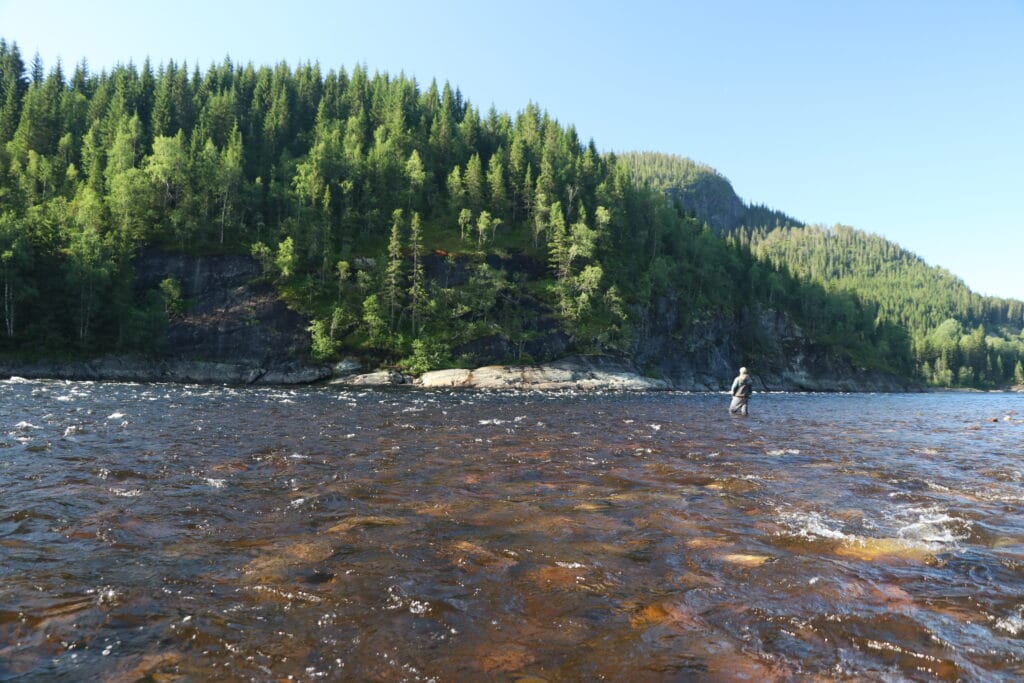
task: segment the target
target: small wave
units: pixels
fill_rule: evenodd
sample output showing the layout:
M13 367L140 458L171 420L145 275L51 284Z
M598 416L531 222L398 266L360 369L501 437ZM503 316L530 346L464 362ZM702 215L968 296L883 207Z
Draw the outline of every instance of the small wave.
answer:
M962 518L952 516L938 508L920 508L915 507L902 509L896 512L896 518L898 522L902 521L902 525L897 531L897 536L902 539L934 545L952 545L963 539L967 536L961 533L957 533L957 529L971 526L971 522ZM907 515L912 519L905 519Z
M766 455L771 456L798 455L802 452L798 449L775 449L766 451Z
M789 512L780 514L780 519L786 527L798 536L805 538L820 538L840 540L850 540L852 536L842 531L840 523L817 512Z
M114 412L106 418L110 420L121 419L125 417L124 413L119 412Z
M247 588L255 592L264 592L288 600L295 600L312 603L319 603L324 600L320 596L304 591L290 591L284 590L268 585L256 585Z
M119 497L124 497L129 498L138 497L142 496L143 492L139 489L109 489L113 494Z
M384 609L389 610L408 609L409 612L415 615L424 615L429 609L431 604L427 601L422 601L407 597L402 589L396 585L388 586L388 597Z
M205 478L204 480L206 484L216 489L220 489L226 486L226 479Z
M14 425L14 429L18 431L37 430L41 428L26 421L21 421Z
M1010 615L1006 617L996 619L994 626L998 629L1008 633L1013 636L1017 636L1024 633L1024 609L1019 609L1018 613Z
M102 587L86 590L87 594L96 596L96 600L99 605L112 605L117 603L121 597L121 593L111 586L102 586Z

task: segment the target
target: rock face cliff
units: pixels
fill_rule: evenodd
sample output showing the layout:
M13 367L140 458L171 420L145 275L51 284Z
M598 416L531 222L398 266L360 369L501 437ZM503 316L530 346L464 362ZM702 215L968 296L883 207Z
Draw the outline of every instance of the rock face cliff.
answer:
M499 332L475 341L456 351L477 369L433 372L414 382L422 386L443 387L538 389L725 390L741 365L749 366L759 390L901 391L913 388L898 377L861 369L808 339L795 323L775 310L748 311L681 325L682 301L663 297L639 317L639 332L631 353L614 357L580 357L573 341L539 300L522 300L510 304L528 309L533 333L529 348L517 347ZM172 317L161 338L153 340L153 354L147 358L106 357L89 361L57 363L0 363L0 374L74 379L279 384L310 383L331 377L331 368L309 362L309 320L286 306L271 286L261 282L258 262L243 255L200 256L175 254L153 249L139 254L134 263L137 289L145 293L169 278L179 284L185 311ZM428 277L452 287L469 278L467 263L450 257L427 259ZM493 256L488 264L512 277L535 279L547 276L544 264L521 258ZM392 370L358 376L359 364L349 364L340 383L358 386L414 383L412 379ZM536 365L495 365L515 358L516 351L541 362Z
M183 312L172 317L160 338L152 339L152 354L146 358L114 356L82 361L20 363L0 362L0 373L11 375L88 380L161 381L245 384L285 384L313 382L330 376L329 368L308 362L310 339L307 319L286 306L271 286L257 281L260 272L258 263L250 257L229 255L203 256L176 254L149 248L134 259L135 287L141 292L157 288L168 277L178 283L184 304Z
M171 319L162 344L172 358L228 363L242 363L257 367L279 367L300 362L309 355L310 339L306 331L309 321L285 305L269 284L255 282L260 274L258 262L246 256L227 255L202 257L147 250L135 258L136 287L141 290L156 288L164 279L171 278L179 284L186 309Z
M722 176L709 172L695 175L691 183L667 189L666 194L688 211L710 226L714 231L720 234L727 232L743 224L748 210L746 205L735 192L728 180Z
M810 340L795 323L783 314L772 310L743 310L733 317L722 316L691 324L684 334L679 335L672 304L662 301L645 335L638 343L634 355L635 364L677 388L692 390L726 390L741 366L747 366L752 374L757 388L762 391L907 391L916 389L911 383L893 374L857 367L847 358L838 356L827 348ZM743 350L741 340L746 340L747 349Z

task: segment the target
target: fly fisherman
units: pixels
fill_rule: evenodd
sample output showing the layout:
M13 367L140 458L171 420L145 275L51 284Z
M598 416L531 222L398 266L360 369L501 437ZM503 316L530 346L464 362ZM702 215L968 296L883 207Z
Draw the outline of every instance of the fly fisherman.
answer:
M746 367L739 368L739 374L734 380L731 387L731 391L732 399L729 410L732 415L748 416L748 402L752 392L752 383Z

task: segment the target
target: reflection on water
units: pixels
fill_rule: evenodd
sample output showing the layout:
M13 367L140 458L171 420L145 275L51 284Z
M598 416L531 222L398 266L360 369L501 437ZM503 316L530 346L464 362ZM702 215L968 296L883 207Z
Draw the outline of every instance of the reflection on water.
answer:
M973 394L903 395L758 395L750 419L730 418L722 395L548 395L257 389L46 382L0 383L0 680L439 680L776 680L865 678L875 680L1002 680L1024 677L1024 412L1020 396Z

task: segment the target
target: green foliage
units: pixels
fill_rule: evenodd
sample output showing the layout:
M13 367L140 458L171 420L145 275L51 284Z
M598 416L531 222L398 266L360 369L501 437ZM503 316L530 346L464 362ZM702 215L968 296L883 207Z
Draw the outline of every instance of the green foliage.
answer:
M170 317L181 313L184 309L184 304L180 284L175 278L166 278L159 283L159 289L163 297L164 309L167 316Z
M297 259L293 238L290 235L280 242L274 260L274 264L282 279L287 280L291 278L296 271Z
M412 354L402 364L405 369L412 373L419 374L444 367L448 361L450 350L442 341L418 338L412 341Z
M1024 356L1024 346L1018 337L1022 323L1022 302L981 296L970 291L963 282L943 269L928 266L919 257L878 236L843 226L828 228L811 226L780 228L737 233L733 238L764 262L821 286L835 297L856 297L876 311L877 325L904 330L912 340L913 363L921 380L939 386L999 387L1009 384L1016 360ZM986 329L997 331L995 335L987 334Z
M313 360L324 362L333 359L336 355L338 350L339 342L332 337L331 330L331 325L326 321L319 319L314 319L308 329L311 334L311 356Z
M0 351L102 352L120 349L150 350L151 335L182 303L170 280L148 294L133 293L131 259L139 248L154 246L198 253L249 253L260 262L264 275L310 316L314 358L327 361L343 351L363 353L417 370L444 366L487 340L514 359L542 357L544 335L562 335L584 352L629 354L666 336L681 339L703 321L729 319L746 330L735 343L749 358L781 352L749 322L763 311L781 311L833 355L942 384L1005 385L1020 368L1024 303L978 298L949 275L929 269L889 244L846 231L811 229L768 207L744 205L719 173L679 157L651 154L605 155L532 103L517 113L481 112L448 84L423 90L410 78L354 69L322 73L319 66L214 64L204 74L174 63L117 66L95 74L80 66L69 81L58 69L30 80L16 46L0 42ZM712 228L748 226L723 240ZM962 325L958 330L942 327L947 317Z

